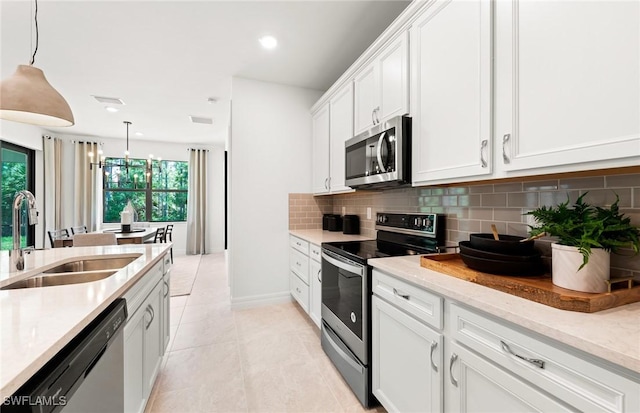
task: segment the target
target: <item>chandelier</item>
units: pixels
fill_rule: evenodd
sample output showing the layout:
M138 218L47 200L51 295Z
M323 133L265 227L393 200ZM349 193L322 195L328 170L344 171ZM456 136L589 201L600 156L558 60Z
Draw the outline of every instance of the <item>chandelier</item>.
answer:
M116 162L110 161L108 166L124 168L125 172L124 182L131 183L129 168L132 167L139 168L140 164L133 165L132 159L130 161L129 140L129 126L133 123L129 121L122 122L126 125L126 148L124 152L124 161ZM151 176L154 168L157 168L158 172L162 173L162 158L160 157L155 158L151 153L147 158L144 165L145 171L145 179L148 187L151 182ZM94 154L90 152L88 153L91 170L95 164L100 170L103 166L107 166L105 157L102 150L98 150L98 162L93 162ZM138 175L134 174L133 178L134 188L137 188L138 180ZM157 160L157 166L154 166L153 160Z

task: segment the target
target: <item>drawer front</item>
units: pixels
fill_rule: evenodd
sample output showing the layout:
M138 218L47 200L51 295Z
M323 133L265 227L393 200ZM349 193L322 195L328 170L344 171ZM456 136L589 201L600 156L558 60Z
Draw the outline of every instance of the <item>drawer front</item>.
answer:
M572 353L570 348L561 349L513 328L504 323L452 303L450 307L450 317L451 337L506 369L527 380L581 411L631 412L640 410L640 383L633 381L626 377L587 360L578 353Z
M299 251L305 255L309 255L309 243L306 241L301 239L294 236L290 236L290 246L295 249Z
M313 244L311 244L310 247L310 258L318 262L321 262L321 247Z
M290 271L290 291L292 295L304 310L308 313L309 307L309 289L308 285L303 282L293 271Z
M432 293L374 269L373 272L373 293L400 308L410 314L416 317L423 322L437 329L443 329L443 298Z
M308 286L309 283L309 260L308 256L304 255L297 250L291 248L290 253L290 269L296 273Z

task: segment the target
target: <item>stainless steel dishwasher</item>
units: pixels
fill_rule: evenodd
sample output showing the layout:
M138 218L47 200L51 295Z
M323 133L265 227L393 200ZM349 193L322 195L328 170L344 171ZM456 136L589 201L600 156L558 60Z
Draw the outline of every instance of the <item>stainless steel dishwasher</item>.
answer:
M122 412L124 408L124 390L123 327L127 319L126 300L117 299L18 390L3 403L1 412L32 412L45 413L56 412L71 413L78 412L105 413Z

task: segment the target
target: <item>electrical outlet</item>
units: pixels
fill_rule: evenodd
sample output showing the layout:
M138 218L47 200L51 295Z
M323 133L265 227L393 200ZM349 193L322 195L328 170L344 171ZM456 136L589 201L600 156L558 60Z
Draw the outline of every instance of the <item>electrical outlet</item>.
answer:
M346 213L346 207L344 206L342 206L342 215L344 216Z
M372 215L371 207L367 207L367 219L371 219Z

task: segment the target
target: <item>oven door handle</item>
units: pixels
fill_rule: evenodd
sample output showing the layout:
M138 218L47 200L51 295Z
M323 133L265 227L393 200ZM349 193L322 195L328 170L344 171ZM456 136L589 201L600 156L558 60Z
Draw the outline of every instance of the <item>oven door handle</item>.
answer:
M359 275L360 277L364 276L364 267L360 266L353 265L343 261L338 258L334 258L334 257L328 254L331 254L323 250L322 254L322 258L331 264L346 271Z
M336 334L327 328L323 327L321 332L325 337L326 341L330 344L334 351L340 355L344 361L361 374L363 369L355 360L356 360L355 356L351 355L348 351L343 350L339 344L340 340Z

